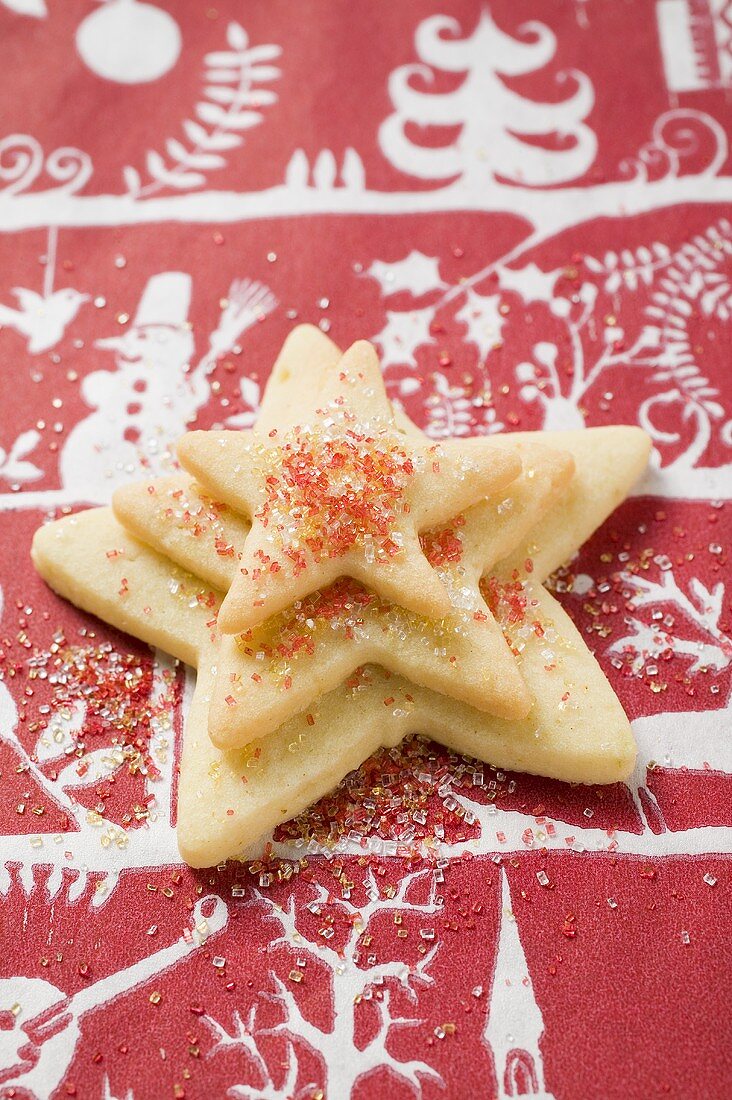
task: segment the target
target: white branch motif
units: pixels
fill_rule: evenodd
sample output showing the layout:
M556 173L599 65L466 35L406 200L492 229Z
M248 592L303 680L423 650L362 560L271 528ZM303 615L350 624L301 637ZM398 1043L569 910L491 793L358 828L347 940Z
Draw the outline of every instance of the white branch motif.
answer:
M680 588L671 569L661 572L660 581L654 581L636 574L621 573L620 577L631 593L632 607L636 610L651 607L655 608L650 623L635 615L625 618L631 633L614 641L609 648L609 652L632 657L631 666L638 675L647 667L647 661L656 659L668 649L692 657L688 670L691 675L704 667L720 670L728 667L732 661L732 639L721 628L725 590L723 583L719 582L710 590L697 578L690 578L688 594ZM680 613L684 622L694 628L697 637L684 637L679 630L678 614L663 613L662 608L670 605Z
M124 168L123 175L129 195L136 199L147 198L166 188L182 191L198 188L205 184L208 172L226 166L225 154L243 144L242 132L260 124L263 118L260 108L273 104L278 99L274 91L256 86L273 80L280 76L280 70L270 63L282 53L276 45L249 46L247 33L239 23L231 22L227 30L228 50L211 53L206 57L205 82L202 100L195 106L196 120L185 119L183 127L189 146L174 138L167 139L165 147L168 159L153 149L146 154L146 169L153 181L144 186L139 172L129 165Z
M269 943L269 952L284 948L297 950L298 964L285 981L274 971L269 972L274 991L262 994L282 1009L282 1019L267 1028L258 1026L256 1007L246 1024L235 1013L232 1027L226 1028L210 1017L205 1020L217 1040L210 1054L235 1045L243 1048L262 1085L238 1085L229 1095L244 1100L259 1096L285 1097L284 1084L276 1091L271 1073L257 1045L257 1035L283 1035L289 1043L290 1058L285 1078L293 1089L297 1074L292 1068L298 1045L303 1045L323 1060L325 1073L332 1095L350 1096L358 1079L378 1067L387 1065L396 1076L410 1083L417 1096L421 1091L421 1077L428 1076L441 1082L438 1072L420 1060L400 1061L387 1048L388 1038L394 1028L420 1026L421 1020L398 1015L393 1003L395 991L401 991L412 1004L417 1004L416 986L432 984L433 979L428 972L440 945L438 940L413 967L399 961L375 962L361 943L373 919L389 912L400 921L413 913L432 918L442 909L433 870L411 872L384 896L371 868L365 883L367 901L360 906L345 896L333 900L325 886L317 883L315 897L307 906L311 914L324 917L317 956L306 947L307 940L298 928L298 912L293 894L284 908L277 907L266 895L256 892L257 901L267 904L266 916L278 921L283 932ZM308 967L321 963L330 971L332 1016L326 1031L303 1014L296 992L299 983L292 979L293 974L307 981ZM377 1031L361 1050L354 1043L357 1007L364 1002L374 1004L379 1016ZM345 942L336 949L330 946L328 934L334 935L326 918L335 911L349 923ZM412 900L414 890L428 890L422 901Z

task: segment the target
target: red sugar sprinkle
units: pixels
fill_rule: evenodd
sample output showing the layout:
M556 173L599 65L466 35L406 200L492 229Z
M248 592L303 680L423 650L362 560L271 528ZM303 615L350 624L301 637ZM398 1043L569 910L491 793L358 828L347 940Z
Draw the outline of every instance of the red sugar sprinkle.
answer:
M420 542L424 553L429 563L434 567L440 566L450 562L460 562L463 554L463 547L461 539L455 532L454 527L463 525L457 521L464 521L464 517L457 517L452 526L439 531L426 532L420 535Z
M266 499L257 517L264 526L274 528L293 565L296 576L307 564L302 550L292 544L297 539L316 560L342 556L358 541L368 537L377 541L387 555L396 554L400 548L391 538L407 484L414 473L414 466L406 451L389 439L382 440L350 429L338 438L298 437L270 452L273 462L272 471L265 479Z

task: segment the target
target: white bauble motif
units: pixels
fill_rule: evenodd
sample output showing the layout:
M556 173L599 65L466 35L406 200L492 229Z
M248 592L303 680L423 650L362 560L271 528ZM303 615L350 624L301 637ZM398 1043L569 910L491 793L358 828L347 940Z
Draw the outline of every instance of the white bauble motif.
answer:
M131 0L108 0L90 15L79 26L76 36L77 49L85 64L98 76L117 83L129 84L146 83L160 78L172 69L180 53L182 40L179 26L170 14L150 4Z

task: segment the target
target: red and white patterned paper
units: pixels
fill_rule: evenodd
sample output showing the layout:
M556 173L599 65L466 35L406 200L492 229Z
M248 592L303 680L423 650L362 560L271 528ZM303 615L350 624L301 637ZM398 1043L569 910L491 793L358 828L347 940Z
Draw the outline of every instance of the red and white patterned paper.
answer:
M704 1100L732 1095L730 856L732 840L732 596L727 565L732 525L732 384L729 377L732 247L730 158L730 5L724 0L511 0L405 0L401 4L134 0L0 0L0 203L0 523L0 936L0 1096L5 1100L212 1098L552 1097L556 1100ZM369 762L332 797L267 841L250 861L197 873L180 864L174 837L175 751L194 675L54 598L32 571L28 551L34 529L50 514L108 500L116 484L168 466L170 443L188 426L250 426L275 352L296 321L318 322L341 346L361 336L378 343L390 394L432 436L639 422L655 441L653 467L644 483L553 582L633 718L639 766L627 787L576 788L479 766L418 740Z

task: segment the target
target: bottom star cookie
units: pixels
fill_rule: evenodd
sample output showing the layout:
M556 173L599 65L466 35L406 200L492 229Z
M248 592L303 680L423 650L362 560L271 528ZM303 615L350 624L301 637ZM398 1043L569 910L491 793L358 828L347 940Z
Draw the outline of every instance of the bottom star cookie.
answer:
M423 732L452 749L507 769L549 775L568 782L610 783L625 779L633 767L635 748L629 724L614 693L568 617L548 593L536 585L528 599L531 623L519 666L536 698L528 719L512 722L492 717L367 665L358 678L323 697L315 708L241 751L225 752L215 748L208 734L208 714L216 654L215 614L222 595L130 536L106 507L68 516L37 531L32 554L37 568L55 591L109 623L198 667L198 682L185 727L180 764L177 821L180 855L193 866L208 866L244 851L279 823L293 817L330 790L379 747L394 745L410 733Z

